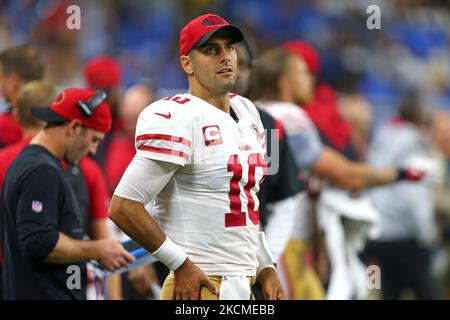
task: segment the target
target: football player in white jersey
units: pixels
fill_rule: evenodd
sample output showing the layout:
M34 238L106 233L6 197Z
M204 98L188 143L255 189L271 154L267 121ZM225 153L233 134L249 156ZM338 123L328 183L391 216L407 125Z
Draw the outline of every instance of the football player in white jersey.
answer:
M136 156L128 167L115 191L110 208L110 217L118 226L168 267L172 271L162 287L161 299L251 299L251 286L257 278L261 284L266 299L284 299L284 293L277 276L273 260L263 233L259 231L259 220L257 192L266 172L264 130L255 106L248 99L229 93L236 83L237 65L235 43L243 39L243 33L216 14L207 14L191 20L180 33L180 63L189 80L189 93L167 97L148 106L139 117L136 130ZM144 207L152 201L150 216Z

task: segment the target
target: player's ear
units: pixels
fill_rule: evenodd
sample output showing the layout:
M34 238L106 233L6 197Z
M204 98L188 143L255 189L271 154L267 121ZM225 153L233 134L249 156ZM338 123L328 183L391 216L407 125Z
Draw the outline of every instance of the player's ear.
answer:
M81 132L82 128L82 124L80 120L78 119L74 119L67 123L67 125L66 125L69 136L73 136L77 135Z
M191 55L183 55L181 56L180 57L180 62L182 67L185 72L189 75L193 74L192 60Z

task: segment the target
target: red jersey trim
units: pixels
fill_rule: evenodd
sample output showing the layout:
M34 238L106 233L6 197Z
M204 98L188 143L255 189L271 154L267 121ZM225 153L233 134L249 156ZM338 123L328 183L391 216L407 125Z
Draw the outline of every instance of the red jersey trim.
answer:
M180 157L186 159L184 160L188 160L188 156L186 153L179 151L175 151L170 149L154 147L143 145L139 147L138 146L138 150L148 151L151 152L169 155Z
M167 141L180 143L185 145L189 147L191 147L192 144L190 140L180 137L162 134L144 134L137 137L136 141L149 140L153 139L156 140L162 140Z

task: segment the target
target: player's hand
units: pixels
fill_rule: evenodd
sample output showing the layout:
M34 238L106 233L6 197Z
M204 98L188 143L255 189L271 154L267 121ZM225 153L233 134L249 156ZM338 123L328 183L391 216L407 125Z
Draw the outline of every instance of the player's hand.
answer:
M317 259L314 270L315 270L319 278L322 282L322 283L326 283L328 281L329 275L329 268L327 259L325 255L326 254L320 254L318 258Z
M130 263L134 261L135 259L118 241L110 239L103 239L94 241L97 259L107 270L112 271L116 270L122 267L126 267Z
M397 180L417 181L420 181L425 177L426 173L424 170L409 167L407 168L399 169L398 171L398 175Z
M266 268L261 270L258 276L258 281L260 282L265 300L286 300L285 294L278 277L276 270L272 268Z
M434 186L438 185L444 181L444 176L445 174L442 166L439 160L431 157L423 156L415 156L410 158L407 162L405 172L410 176L414 178L417 172L421 175L419 179L415 179L416 180L423 181L430 186ZM410 180L414 180L414 179L407 179Z
M207 277L205 273L188 259L174 272L174 289L172 299L177 300L198 300L200 290L202 286L207 287L213 294L217 294L217 290L214 284Z

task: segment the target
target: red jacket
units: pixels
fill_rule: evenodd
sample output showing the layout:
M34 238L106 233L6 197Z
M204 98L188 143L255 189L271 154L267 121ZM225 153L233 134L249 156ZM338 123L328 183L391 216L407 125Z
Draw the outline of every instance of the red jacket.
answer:
M0 116L0 147L4 147L15 143L21 140L22 136L22 130L20 126L12 116L10 113L1 113Z

